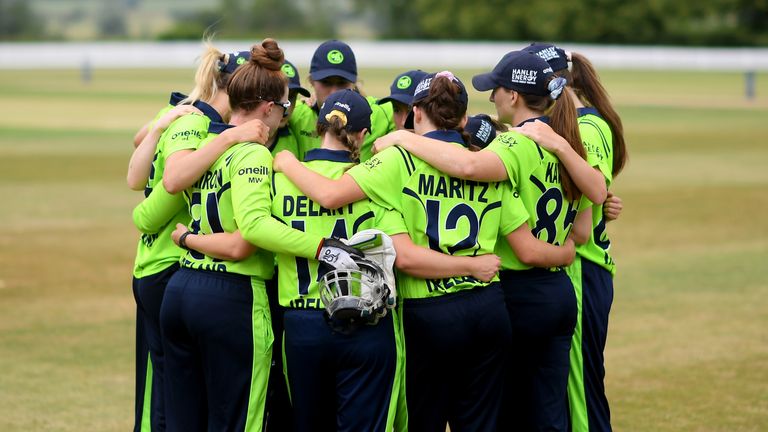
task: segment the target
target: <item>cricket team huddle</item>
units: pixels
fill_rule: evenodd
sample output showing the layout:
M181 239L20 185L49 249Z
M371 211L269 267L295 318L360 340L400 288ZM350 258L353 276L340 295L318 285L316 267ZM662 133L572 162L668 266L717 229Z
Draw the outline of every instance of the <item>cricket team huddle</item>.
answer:
M604 385L604 356L615 269L605 224L619 216L623 202L607 190L627 161L622 123L589 59L551 44L536 43L505 54L491 71L472 77L472 87L488 94L496 113L469 115L467 87L451 72L406 71L393 79L389 95L380 99L362 94L353 49L337 39L324 42L313 52L308 77L312 93L301 85L300 74L274 39L265 39L247 51L223 54L207 40L190 94L172 93L168 104L136 134L127 177L129 187L145 194L132 215L140 234L133 274L133 292L137 303L135 431L446 431L610 431L610 413Z

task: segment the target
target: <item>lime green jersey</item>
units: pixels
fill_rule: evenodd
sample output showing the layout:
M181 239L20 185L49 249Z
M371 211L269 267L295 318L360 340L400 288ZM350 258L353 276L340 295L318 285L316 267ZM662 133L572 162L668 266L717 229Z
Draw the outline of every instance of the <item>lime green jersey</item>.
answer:
M197 234L205 234L240 231L244 239L258 247L258 252L242 261L227 261L213 258L194 251L189 251L182 257L181 265L189 268L236 273L266 279L271 278L274 271L274 258L271 252L286 253L307 258L315 258L323 237L312 233L305 233L288 227L271 217L272 156L267 148L258 143L240 143L229 148L192 187L186 190L184 194L192 219L188 229ZM220 130L210 130L207 138L201 143L201 147L205 144L231 125L221 125Z
M592 166L600 170L605 178L606 185L610 186L612 179L613 159L612 132L609 126L595 108L580 108L578 121L580 134L587 154L587 162ZM576 251L580 256L601 266L615 275L615 264L609 252L610 244L606 229L606 220L603 214L603 204L592 204L592 225L593 231L589 239L585 244L577 246Z
M299 160L303 160L307 151L320 147L321 140L316 131L318 112L314 110L312 106L308 105L305 101L298 101L290 117L288 125L293 137L297 140L297 153L296 155Z
M166 157L180 150L195 150L206 136L210 124L223 122L220 114L212 107L206 103L201 101L196 101L192 104L204 114L191 113L180 117L171 123L161 137L161 141L165 141Z
M559 175L559 160L552 154L528 138L516 132L507 132L497 136L485 151L490 151L499 156L506 169L513 191L519 195L529 215L528 224L534 236L551 244L562 245L571 229L580 205L585 207L587 201L583 198L577 202L571 202L564 196ZM500 245L496 252L502 259L502 269L520 270L530 268L519 260L506 245Z
M321 140L316 131L319 106L312 107L303 102L298 102L289 122L289 126L299 141L299 156L302 161L307 151L321 147ZM374 140L395 130L392 104L379 105L376 98L369 96L366 98L372 110L371 119L371 129L360 149L360 161L364 162L372 156L372 148Z
M133 273L137 279L157 273L178 262L182 250L172 242L170 234L175 228L176 223L187 224L189 219L181 195L174 196L166 192L162 186L162 177L165 165L166 149L166 141L161 137L157 144L147 183L144 191L145 199L133 210L133 222L142 234L138 243ZM150 126L171 109L186 96L175 92L170 95L169 104L159 111L152 121Z
M181 101L187 97L187 96L181 93L177 92L172 92L170 96L169 103L157 113L155 117L150 121L149 126L150 128L165 114L176 106Z
M236 231L238 226L235 220L235 204L233 200L233 178L237 176L238 171L243 168L240 156L253 153L249 151L257 145L269 154L267 149L260 145L247 143L230 147L191 188L184 191L184 197L191 219L188 227L191 232L197 234L207 234ZM270 279L273 273L273 257L270 252L259 249L256 253L240 261L228 261L214 258L193 250L188 251L182 256L181 263L183 267L195 269L226 272L258 277L262 279ZM200 143L200 147L204 146L231 125L212 123L205 139ZM268 188L267 195L261 197L269 203Z
M278 129L273 145L270 149L273 156L280 152L280 151L287 150L294 154L298 158L299 156L298 141L292 131L288 126Z
M504 201L505 187L501 184L470 181L450 177L396 145L376 155L364 163L352 168L348 172L371 200L385 208L396 210L402 215L410 237L416 245L428 247L435 251L458 256L471 256L493 253L499 235L506 235L525 221L528 217L514 212L524 208ZM482 286L487 284L471 277L457 277L435 280L424 280L400 273L398 277L398 292L404 298L417 298L434 297ZM456 131L434 131L424 135L444 142L448 145L461 145L462 137Z
M306 196L281 173L276 173L273 178L272 215L285 224L300 231L316 233L324 237L349 238L356 232L371 228L376 228L389 235L404 233L406 230L400 214L394 211L388 211L366 199L347 205L335 210L326 209L315 203ZM279 286L279 298L281 306L295 308L322 308L317 282L318 261L281 253L277 255ZM311 170L333 179L339 178L353 165L349 152L323 149L316 149L308 152L305 158L305 166Z

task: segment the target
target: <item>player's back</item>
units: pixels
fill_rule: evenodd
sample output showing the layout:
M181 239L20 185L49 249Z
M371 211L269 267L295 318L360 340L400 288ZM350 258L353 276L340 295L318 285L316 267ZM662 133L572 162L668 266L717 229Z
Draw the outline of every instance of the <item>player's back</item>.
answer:
M396 145L376 155L350 172L360 186L372 200L389 208L393 208L402 214L409 234L414 243L447 254L461 256L470 256L493 253L500 228L503 191L499 184L460 179L449 176ZM429 297L471 288L482 283L470 277L428 281L404 275L398 281L400 292L406 298L416 298ZM435 131L424 135L429 137L446 141L445 145L460 145L461 136L453 131Z
M366 199L351 203L334 210L326 209L313 201L303 193L281 173L274 173L272 183L272 215L292 228L306 232L316 233L325 237L348 238L358 231L376 227L381 222L382 210ZM282 306L296 308L323 308L317 289L317 281L318 261L284 254L277 254L280 300ZM332 179L340 178L353 164L348 152L322 149L314 149L307 153L304 164L310 169Z

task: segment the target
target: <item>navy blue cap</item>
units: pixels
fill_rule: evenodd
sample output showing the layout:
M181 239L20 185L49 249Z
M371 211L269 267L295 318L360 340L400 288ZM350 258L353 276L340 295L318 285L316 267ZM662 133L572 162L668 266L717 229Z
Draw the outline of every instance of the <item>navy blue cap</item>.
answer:
M381 104L391 101L395 101L407 105L411 105L413 98L414 91L416 86L427 74L426 72L419 70L410 70L412 71L405 72L397 76L390 87L390 95L381 99L376 103Z
M330 77L336 76L341 77L351 82L357 82L357 71L356 60L353 51L346 43L336 40L330 40L321 44L315 51L310 66L310 75L312 79L318 81Z
M464 129L470 136L472 144L481 148L487 147L496 137L496 130L492 122L491 117L485 114L479 114L468 118Z
M568 55L565 50L552 44L544 43L533 43L524 49L524 50L532 53L547 61L552 68L554 72L568 69Z
M219 68L220 72L229 73L233 73L241 65L249 61L251 57L251 51L239 51L241 52L231 53L227 54L227 59L226 63L221 61L219 63Z
M329 120L334 116L341 118L346 130L356 132L366 129L370 130L372 110L367 100L357 92L349 89L344 89L332 93L324 102L319 112L318 119L318 124L329 124Z
M306 97L310 97L310 92L306 89L301 86L301 84L298 70L291 62L285 59L281 69L288 79L290 84L288 84L289 90L295 89L301 94Z
M512 51L503 57L491 72L474 76L472 82L475 89L479 91L486 91L502 87L523 93L544 96L550 94L547 84L549 79L553 74L553 69L545 60L527 51Z
M412 105L414 105L428 96L432 80L439 76L446 76L459 86L460 90L457 96L457 101L466 109L468 102L468 96L467 91L463 83L449 71L443 71L443 72L427 74L416 86L413 96ZM411 110L406 118L404 124L404 128L409 129L413 129L414 125L414 118L413 110Z

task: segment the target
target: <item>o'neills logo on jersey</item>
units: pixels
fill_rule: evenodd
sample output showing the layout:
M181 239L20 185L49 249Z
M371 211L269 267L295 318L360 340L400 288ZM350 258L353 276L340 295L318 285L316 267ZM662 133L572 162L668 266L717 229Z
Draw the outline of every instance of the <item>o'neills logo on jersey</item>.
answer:
M187 130L185 131L177 132L171 136L171 139L182 139L187 140L193 137L198 138L196 139L201 139L203 138L200 131L194 130Z
M544 49L537 52L536 51L536 55L543 59L547 61L558 58L560 57L558 53L557 52L556 47L549 47Z
M522 84L531 85L535 85L538 72L536 70L520 69L513 69L512 73L510 78L511 82Z
M248 174L256 175L260 175L265 176L270 174L270 169L265 166L260 166L258 167L252 167L242 168L238 171L238 175L250 175Z

